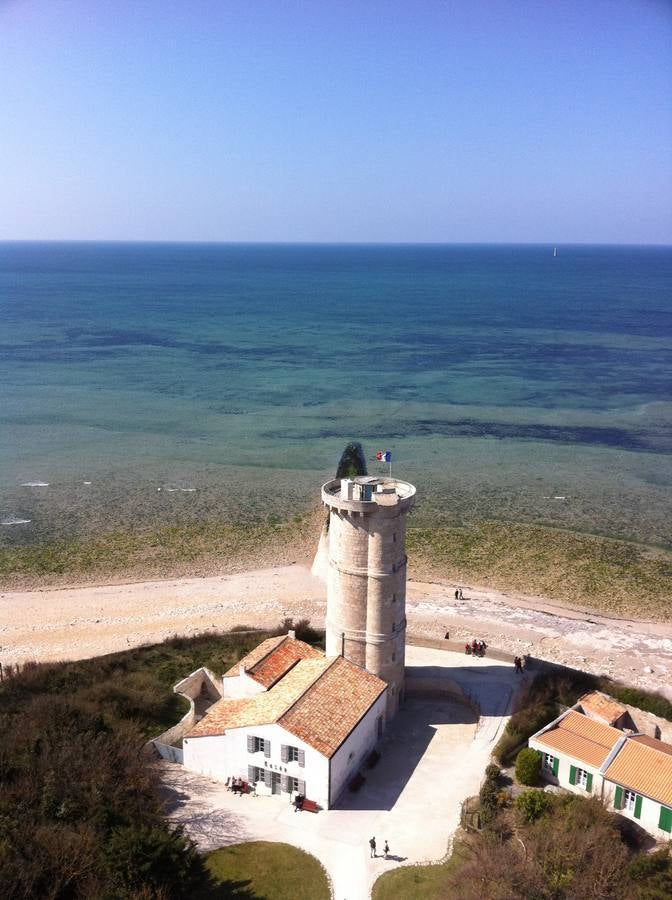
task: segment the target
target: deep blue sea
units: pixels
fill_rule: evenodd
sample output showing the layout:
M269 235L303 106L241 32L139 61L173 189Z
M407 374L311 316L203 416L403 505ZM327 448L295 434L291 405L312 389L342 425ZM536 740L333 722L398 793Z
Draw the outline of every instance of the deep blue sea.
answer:
M672 248L584 246L550 246L420 245L256 245L69 243L0 243L0 541L15 542L135 523L282 516L315 501L348 439L360 439L371 458L377 448L393 450L393 472L416 483L419 496L418 519L466 522L481 516L539 522L670 545L672 494Z

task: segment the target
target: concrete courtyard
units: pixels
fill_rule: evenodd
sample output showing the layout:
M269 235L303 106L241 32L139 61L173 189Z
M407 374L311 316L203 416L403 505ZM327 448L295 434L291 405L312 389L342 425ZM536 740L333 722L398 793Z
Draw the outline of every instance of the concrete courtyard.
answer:
M222 784L184 770L180 765L161 762L169 818L182 824L203 851L252 840L280 841L293 844L318 857L331 877L336 900L367 900L375 880L385 871L399 865L437 861L445 856L459 821L461 801L477 792L495 742L508 716L515 687L521 679L507 663L422 647L406 646L408 699L382 741L381 758L374 770L366 771L366 782L356 794L346 793L336 808L316 814L295 812L285 797L242 797L228 793ZM385 839L390 843L390 857L371 859L368 841L375 834L380 854ZM460 689L482 712L478 719L471 707L452 698Z

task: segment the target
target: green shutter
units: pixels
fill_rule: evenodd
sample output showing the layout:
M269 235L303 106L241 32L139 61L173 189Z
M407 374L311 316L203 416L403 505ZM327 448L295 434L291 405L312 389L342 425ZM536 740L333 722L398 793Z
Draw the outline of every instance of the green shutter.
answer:
M575 785L576 781L576 767L570 764L570 768L569 781L571 785Z
M660 829L669 833L672 832L672 809L662 806L661 806L658 826Z
M621 786L616 786L615 790L614 801L614 808L617 810L621 810L623 806L623 790Z
M641 795L637 795L635 801L634 814L635 818L639 819L641 817L642 799Z
M593 776L591 773L587 773L586 790L588 793L592 793Z
M556 777L558 776L559 768L559 758L555 757L553 761L552 770L552 774Z

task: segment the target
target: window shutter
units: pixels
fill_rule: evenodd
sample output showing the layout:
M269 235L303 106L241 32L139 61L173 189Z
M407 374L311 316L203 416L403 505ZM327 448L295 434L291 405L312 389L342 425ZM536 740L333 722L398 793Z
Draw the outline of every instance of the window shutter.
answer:
M298 763L300 767L305 767L305 751L302 749L298 749Z
M306 792L306 785L305 781L298 779L298 793L304 796L305 796Z
M270 757L271 755L271 744L270 740L265 739L264 742L264 753L265 757Z
M265 770L264 773L264 781L266 786L271 787L272 783L272 774L270 770Z
M255 775L255 767L251 765L248 765L248 781L253 784L256 780Z
M289 747L286 745L281 745L281 760L283 763L287 763L289 758Z
M576 783L576 767L570 764L570 768L569 781L571 785L575 785Z
M661 805L658 827L662 830L668 833L672 833L672 809L662 806Z
M281 790L284 792L289 792L290 789L289 784L289 777L286 775L281 775Z
M247 749L249 753L255 753L255 739L254 735L248 734L247 739Z
M593 776L591 773L587 773L586 790L588 793L592 793Z
M617 810L621 810L623 806L623 790L621 786L616 786L615 790L614 801L614 808Z
M641 816L642 800L642 795L637 795L635 800L634 815L638 820Z
M552 770L552 774L556 777L558 776L559 768L559 758L555 757L553 761Z

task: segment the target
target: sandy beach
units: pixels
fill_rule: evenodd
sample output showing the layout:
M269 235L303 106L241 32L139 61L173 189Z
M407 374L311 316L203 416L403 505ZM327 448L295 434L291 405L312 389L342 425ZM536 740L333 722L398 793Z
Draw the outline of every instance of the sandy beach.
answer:
M312 575L309 566L297 564L217 576L27 591L6 591L0 594L0 662L6 665L34 660L49 661L91 657L165 639L176 634L189 635L241 625L275 627L284 617L307 618L316 626L323 626L327 591L322 580ZM463 601L455 600L455 583L410 581L407 591L408 636L443 638L448 631L452 642L481 637L492 647L517 654L527 654L618 679L672 697L672 625L603 616L555 604L543 598L463 584Z

